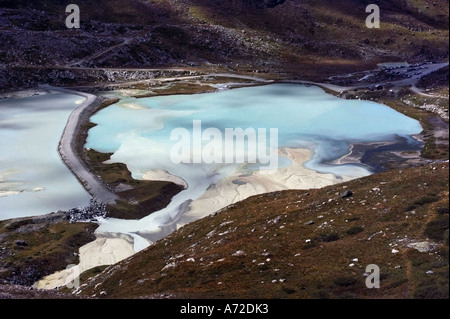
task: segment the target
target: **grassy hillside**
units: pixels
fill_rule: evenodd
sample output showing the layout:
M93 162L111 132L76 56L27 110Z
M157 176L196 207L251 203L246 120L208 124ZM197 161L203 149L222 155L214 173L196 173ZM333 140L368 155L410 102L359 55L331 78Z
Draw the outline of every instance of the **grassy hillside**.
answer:
M310 191L288 191L257 196L229 207L209 217L186 226L144 251L116 265L110 267L82 287L82 294L112 298L168 297L179 298L430 298L448 298L448 226L449 218L448 181L449 163L437 163L408 169L391 171L343 184ZM370 290L365 287L366 266L376 264L381 268L381 289ZM341 193L349 189L355 194L348 198L341 198Z
M77 223L73 224L56 214L55 216L15 219L0 222L0 284L10 284L30 286L40 279L57 271L64 269L70 264L75 264L79 263L78 248L96 239L94 232L98 225L91 223ZM2 293L2 287L0 287L0 300Z

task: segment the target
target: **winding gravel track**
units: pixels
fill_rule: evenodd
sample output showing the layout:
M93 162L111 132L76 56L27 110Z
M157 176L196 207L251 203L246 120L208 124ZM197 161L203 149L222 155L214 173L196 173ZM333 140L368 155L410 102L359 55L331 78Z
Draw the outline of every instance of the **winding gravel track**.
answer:
M103 101L97 96L81 92L44 85L39 87L48 90L56 91L68 94L75 94L87 99L77 108L70 115L58 146L58 150L63 161L79 181L85 188L96 200L106 204L114 204L119 197L106 187L104 183L96 176L92 174L80 158L76 150L76 141L77 133L82 123L88 121L93 112Z

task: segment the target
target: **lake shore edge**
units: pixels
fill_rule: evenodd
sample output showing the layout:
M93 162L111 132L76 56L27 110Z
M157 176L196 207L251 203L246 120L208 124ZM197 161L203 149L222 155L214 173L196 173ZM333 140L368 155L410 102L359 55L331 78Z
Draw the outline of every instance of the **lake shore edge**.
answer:
M72 94L76 94L79 95L84 96L84 93L79 92L75 91L69 90ZM319 84L321 83L317 83L313 84L318 86L321 87L323 87ZM265 84L259 83L255 83L255 85L263 85ZM311 85L311 83L303 83L301 84L307 85ZM285 81L282 81L282 83L286 83ZM338 91L335 91L335 93L338 93ZM264 83L267 84L272 84L270 83ZM387 105L390 107L392 107L393 106ZM93 114L96 112L94 111L92 114ZM287 83L292 83L293 82L289 82ZM276 83L278 82L274 82L272 83ZM66 90L64 89L63 89L61 90ZM324 87L326 87L325 85ZM89 117L88 118L89 120Z

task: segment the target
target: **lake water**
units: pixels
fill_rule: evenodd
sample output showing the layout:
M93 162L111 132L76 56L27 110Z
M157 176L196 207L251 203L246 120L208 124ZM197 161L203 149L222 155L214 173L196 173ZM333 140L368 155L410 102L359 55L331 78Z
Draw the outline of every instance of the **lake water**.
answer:
M90 196L78 182L61 160L57 151L57 147L68 118L72 111L85 100L81 96L47 92L37 96L11 99L0 101L0 220L19 217L43 215L52 212L88 205Z
M86 146L101 152L113 153L111 162L125 163L136 179L140 179L148 172L154 170L165 171L185 181L189 187L176 196L168 207L139 221L126 221L111 219L102 222L99 231L129 233L135 237L135 250L143 249L150 242L161 238L172 230L190 202L200 197L209 187L239 169L248 174L262 165L249 165L208 163L184 164L175 163L170 155L177 141L170 138L174 130L182 128L194 136L193 123L200 120L203 130L209 127L224 133L227 128L253 129L257 133L259 128L269 132L272 127L278 130L278 147L307 148L313 151L313 157L304 165L309 169L338 176L362 177L372 173L371 167L359 163L338 165L330 163L349 153L352 143L396 142L400 137L413 149L417 149L419 143L411 137L423 131L419 122L395 111L386 106L366 101L340 99L325 93L320 87L285 84L275 84L265 86L237 89L209 94L165 96L140 99L126 98L94 115L91 120L98 125L90 130ZM282 157L277 158L278 167L290 166L290 160ZM201 140L200 145L204 150L204 146L226 141ZM196 157L195 141L191 141L191 159ZM271 146L267 143L262 146L268 153ZM247 156L251 152L248 146L244 150ZM224 149L222 143L215 150Z

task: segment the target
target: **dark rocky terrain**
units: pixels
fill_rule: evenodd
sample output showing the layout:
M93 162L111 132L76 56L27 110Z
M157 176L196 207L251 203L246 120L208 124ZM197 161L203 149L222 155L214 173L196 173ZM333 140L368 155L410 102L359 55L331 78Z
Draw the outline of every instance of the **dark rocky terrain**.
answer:
M68 30L65 25L65 2L45 0L26 1L1 0L0 8L0 89L34 86L39 83L68 86L83 83L88 84L114 82L123 78L134 79L155 75L128 69L133 68L187 67L199 70L214 68L239 72L280 73L305 79L323 80L330 76L370 68L380 61L405 61L414 62L442 60L448 58L448 2L444 0L424 1L377 1L381 9L382 29L369 29L365 27L367 1L355 0L340 1L324 0L246 0L240 1L178 0L160 1L80 0L81 28ZM123 72L114 74L109 68L122 68Z
M29 299L38 299L42 300L43 299L47 300L52 299L59 299L57 300L66 299L72 299L76 298L71 294L59 292L52 291L48 291L36 290L30 287L15 285L0 285L0 299L5 300L10 300L15 299L13 300L22 299L20 300Z

